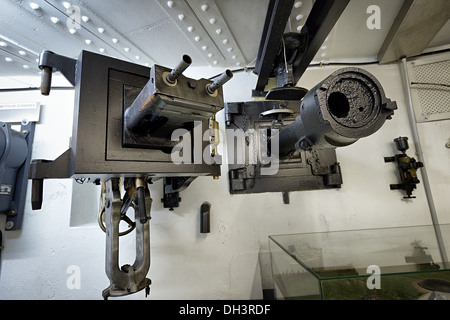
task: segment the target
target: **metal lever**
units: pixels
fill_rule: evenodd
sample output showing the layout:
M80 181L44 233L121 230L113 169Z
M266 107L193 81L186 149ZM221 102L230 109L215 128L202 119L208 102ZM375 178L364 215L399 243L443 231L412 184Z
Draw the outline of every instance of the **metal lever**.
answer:
M40 55L39 59L39 63L38 67L42 70L41 81L41 94L46 96L50 93L52 77L52 73L56 71L60 71L71 84L75 87L75 71L77 60L62 56L54 53L48 50L44 50Z
M135 293L145 288L147 296L151 279L146 278L150 265L150 233L148 220L144 223L136 223L136 258L133 265L125 265L119 268L119 225L121 218L122 201L120 198L119 178L112 178L106 182L105 218L106 230L106 262L105 267L107 276L110 280L110 286L103 291L102 295L105 300L110 296L116 297ZM144 203L146 208L150 208L152 200L149 193L148 188L144 187L145 195ZM138 200L134 207L136 221L142 218L139 215L142 209L138 208L143 202Z

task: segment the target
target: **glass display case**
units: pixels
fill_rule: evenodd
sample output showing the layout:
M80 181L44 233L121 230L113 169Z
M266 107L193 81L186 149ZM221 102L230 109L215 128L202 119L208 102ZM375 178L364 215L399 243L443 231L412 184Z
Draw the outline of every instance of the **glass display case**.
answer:
M450 244L450 225L439 225L439 229L444 239L438 244L434 226L425 226L394 228L281 235L269 235L269 245L276 299L337 300L404 300L425 299L429 300L450 299L450 264L448 260Z

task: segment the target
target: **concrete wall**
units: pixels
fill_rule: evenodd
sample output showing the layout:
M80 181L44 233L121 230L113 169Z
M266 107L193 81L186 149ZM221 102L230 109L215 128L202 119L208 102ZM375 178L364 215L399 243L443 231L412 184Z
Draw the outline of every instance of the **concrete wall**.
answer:
M249 195L230 195L228 191L227 165L222 165L222 175L219 180L203 177L196 179L189 188L181 193L181 206L172 212L162 208L162 184L160 180L150 187L153 200L151 227L151 253L152 261L149 276L152 280L150 299L262 299L262 289L271 288L268 235L422 225L432 224L423 184L419 184L416 193L417 199L404 201L402 192L389 190L389 184L397 182L397 172L394 164L385 164L383 158L397 153L392 139L402 136L412 137L409 124L400 64L386 66L368 65L363 68L374 74L384 86L387 96L398 103L396 114L379 132L351 146L337 150L338 160L341 164L344 183L340 190L300 192L290 193L290 205L283 204L281 193ZM46 180L44 193L45 197L42 210L32 212L28 197L22 231L5 232L0 273L0 299L101 299L101 291L109 285L104 269L105 236L96 223L98 208L96 190L84 185L77 185L71 180ZM37 129L33 154L34 158L54 158L68 148L72 121L73 91L53 91L49 97L40 96L38 92L0 94L0 101L39 101L43 104L42 117ZM434 165L443 152L436 136L449 133L447 121L422 124L420 130L426 140L425 151L429 163ZM447 201L450 180L445 166L438 170L431 169L430 180L436 183L435 193L440 223L450 223ZM248 101L256 82L256 76L250 73L237 73L225 88L225 101ZM300 86L311 88L334 71L337 67L310 68L300 82ZM199 208L204 201L211 202L211 234L199 234ZM122 263L132 263L134 259L134 233L120 239ZM66 285L72 273L71 265L76 267L80 275L80 288L71 289ZM189 77L203 77L215 74L215 70L207 69L190 70ZM124 299L144 299L144 293L140 292ZM218 117L223 131L223 112L219 112ZM411 142L409 156L415 156L414 146ZM0 228L4 229L4 217L0 217ZM223 156L226 149L226 141L220 149Z

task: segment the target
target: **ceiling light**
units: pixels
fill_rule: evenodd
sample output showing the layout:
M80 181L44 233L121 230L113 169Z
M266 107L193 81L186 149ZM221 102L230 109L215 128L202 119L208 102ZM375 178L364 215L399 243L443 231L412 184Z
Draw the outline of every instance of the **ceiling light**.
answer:
M55 24L59 22L59 19L56 17L52 17L50 18L51 22Z
M29 5L33 10L37 10L41 7L39 5L33 2L30 2Z

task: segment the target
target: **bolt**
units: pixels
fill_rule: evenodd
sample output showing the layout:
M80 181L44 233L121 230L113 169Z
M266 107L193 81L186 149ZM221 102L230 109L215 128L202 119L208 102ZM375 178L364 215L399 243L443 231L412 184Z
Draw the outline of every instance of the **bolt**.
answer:
M7 221L5 225L5 229L8 230L12 229L14 225L14 222L12 221Z
M8 215L11 216L15 216L16 214L17 213L13 210L11 210Z

